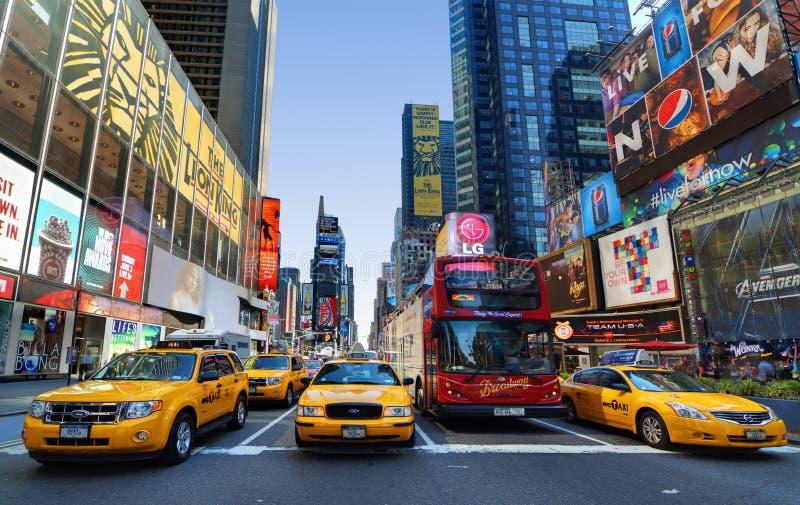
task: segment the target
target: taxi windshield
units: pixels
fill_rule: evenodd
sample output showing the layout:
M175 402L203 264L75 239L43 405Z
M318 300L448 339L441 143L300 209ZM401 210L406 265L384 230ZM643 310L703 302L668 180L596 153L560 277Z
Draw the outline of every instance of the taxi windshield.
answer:
M371 362L339 362L325 364L315 376L312 384L319 385L344 384L362 384L392 386L399 386L400 382L390 365L386 364Z
M633 385L638 389L643 391L662 392L713 392L713 390L707 386L682 373L668 371L646 370L629 370L624 372Z
M126 353L115 358L90 378L94 380L148 380L181 381L191 380L193 374L197 355L186 353L152 353Z
M252 356L244 363L244 368L248 370L289 370L289 361L288 356Z

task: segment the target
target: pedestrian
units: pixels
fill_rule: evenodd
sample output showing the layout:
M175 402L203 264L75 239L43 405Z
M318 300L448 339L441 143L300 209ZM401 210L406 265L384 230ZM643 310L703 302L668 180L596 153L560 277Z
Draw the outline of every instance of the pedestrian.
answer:
M775 369L773 365L765 360L761 360L757 366L758 372L757 380L760 382L765 383L775 379Z
M776 373L776 378L783 380L788 380L793 378L792 373L788 365L781 361L778 361L778 369Z

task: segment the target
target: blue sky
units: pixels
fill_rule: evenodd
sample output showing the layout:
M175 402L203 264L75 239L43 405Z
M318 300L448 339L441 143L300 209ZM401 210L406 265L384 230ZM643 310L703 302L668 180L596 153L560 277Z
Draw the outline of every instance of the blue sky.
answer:
M326 213L338 216L347 241L347 264L354 267L355 315L361 341L365 341L373 315L373 304L381 263L389 260L395 211L400 204L401 117L404 103L438 104L441 119L453 119L450 63L448 1L442 0L305 0L278 0L278 21L268 189L269 196L281 199L281 267L300 267L302 280L309 280L309 261L313 255L317 209L320 195L324 196Z

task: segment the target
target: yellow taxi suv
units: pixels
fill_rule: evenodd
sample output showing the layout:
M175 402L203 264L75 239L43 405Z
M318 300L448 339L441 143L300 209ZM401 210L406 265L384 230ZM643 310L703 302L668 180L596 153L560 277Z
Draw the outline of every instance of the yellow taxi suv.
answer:
M193 443L198 434L225 425L232 430L242 429L247 416L247 376L238 357L234 352L222 349L193 349L188 342L159 342L159 348L122 354L97 371L89 380L38 395L33 401L23 423L21 438L31 457L40 462L94 459L116 460L158 458L168 464L181 463L190 456Z
M714 392L711 388L685 374L659 367L651 361L637 360L630 364L617 364L612 360L609 365L590 368L576 373L564 381L561 387L563 400L567 408L567 420L572 422L581 419L631 431L653 448L668 449L677 444L754 449L787 445L787 430L785 424L769 407L738 396Z
M244 366L249 378L249 399L251 403L259 401L279 401L289 407L294 403L295 396L305 389L305 384L300 380L308 377L309 372L301 355L289 354L276 352L253 355L245 361Z
M354 351L346 358L326 362L312 379L304 379L309 385L298 401L295 422L295 438L297 447L306 447L322 443L374 443L394 444L411 448L415 443L414 411L411 397L403 386L413 384L413 379L408 378L401 382L391 365L382 361L370 359L365 353Z

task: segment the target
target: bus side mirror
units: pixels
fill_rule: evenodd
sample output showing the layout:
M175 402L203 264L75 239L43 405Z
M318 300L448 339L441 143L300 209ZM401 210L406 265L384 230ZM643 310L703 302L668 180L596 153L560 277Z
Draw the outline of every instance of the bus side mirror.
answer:
M413 385L414 383L414 379L412 378L407 377L403 379L403 384L404 386Z

